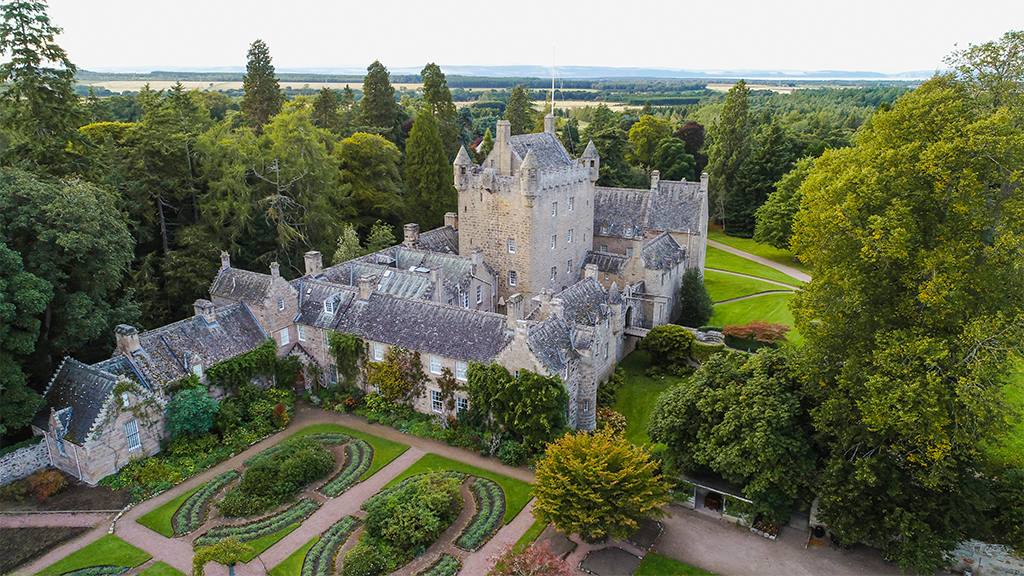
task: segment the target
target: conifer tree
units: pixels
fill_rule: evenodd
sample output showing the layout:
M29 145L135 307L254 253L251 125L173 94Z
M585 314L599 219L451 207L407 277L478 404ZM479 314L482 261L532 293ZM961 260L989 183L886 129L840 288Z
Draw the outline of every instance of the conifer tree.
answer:
M532 116L533 112L529 88L525 85L521 84L515 86L512 90L507 103L504 118L510 122L512 135L518 135L528 133L533 126Z
M285 98L275 74L275 69L271 62L271 58L268 47L261 39L257 39L250 47L248 54L247 70L243 80L244 95L240 104L240 108L247 122L257 134L262 134L264 125L270 122L270 119L281 111Z
M494 144L494 139L490 129L488 128L485 133L482 139L481 146L482 144L481 153L486 157L493 150Z
M341 125L341 117L339 113L339 104L335 92L327 87L321 89L313 103L313 108L311 116L311 120L315 126L322 128L336 134L339 132Z
M436 120L443 146L449 160L453 160L459 149L458 137L460 132L459 115L448 87L445 75L435 63L429 63L421 72L423 83L423 97L427 108Z
M445 153L437 125L432 115L424 109L415 121L407 145L407 152L405 164L405 181L408 193L410 211L409 218L418 221L422 229L427 230L442 226L445 213L456 209L457 195L452 182L452 169Z
M363 90L361 123L371 129L396 145L400 144L399 106L394 97L394 89L390 82L388 69L378 61L373 62L367 69L368 72L364 79Z
M727 208L730 196L734 194L737 188L740 170L749 153L751 142L751 126L748 101L749 91L744 81L740 80L729 91L720 117L717 123L712 125L711 134L712 144L709 155L710 160L709 169L711 176L711 198L715 215L725 221L725 229L728 233L729 226Z
M678 301L680 309L677 324L690 327L698 328L704 325L714 314L713 302L698 268L690 268L684 274L681 280Z

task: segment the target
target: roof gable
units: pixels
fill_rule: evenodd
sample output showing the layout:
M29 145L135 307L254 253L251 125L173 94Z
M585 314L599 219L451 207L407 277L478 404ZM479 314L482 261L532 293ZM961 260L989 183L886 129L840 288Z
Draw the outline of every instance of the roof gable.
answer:
M512 136L509 140L509 147L520 163L523 161L529 152L533 152L539 169L543 171L559 170L575 166L573 161L566 150L554 135L544 132Z
M86 365L72 358L66 358L51 381L44 395L47 405L33 418L33 425L44 430L49 429L51 410L55 413L65 432L62 438L83 446L93 425L102 412L105 403L119 380L117 376L95 367Z
M224 268L218 274L211 285L210 292L211 297L217 297L239 302L243 301L249 303L260 303L264 301L270 288L272 279L270 275L234 268Z
M565 321L571 324L577 324L591 326L604 319L610 314L610 309L607 305L607 292L595 278L585 278L552 298L562 300Z

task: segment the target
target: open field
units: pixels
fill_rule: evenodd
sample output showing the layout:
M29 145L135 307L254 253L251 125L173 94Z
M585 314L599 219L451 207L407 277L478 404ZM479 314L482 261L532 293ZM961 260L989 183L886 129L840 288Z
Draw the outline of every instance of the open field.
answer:
M157 563L142 571L138 576L185 576L185 574L172 567L164 562L155 562Z
M94 81L81 81L76 83L85 86L101 87L113 92L140 91L148 83L153 90L159 90L171 88L177 83L173 81L120 80L117 81L96 80ZM311 90L319 90L325 87L337 90L341 90L348 86L354 90L362 90L362 82L300 82L280 81L281 88L301 89L308 85ZM216 91L241 90L244 84L240 81L227 82L181 81L181 84L188 90ZM414 84L396 83L391 85L397 90L403 87L412 90L421 88L422 84Z
M747 86L751 91L763 90L767 90L781 94L791 94L795 91L807 87L783 86L760 84L754 84L748 83ZM733 84L717 83L708 83L706 89L722 92L726 92L733 87Z
M710 246L708 246L706 253L706 267L746 274L786 284L795 287L802 287L804 283L786 274L764 265Z
M774 262L788 266L804 272L808 274L812 274L812 268L794 259L794 255L789 250L781 250L769 245L756 242L752 239L740 238L729 236L716 227L709 226L708 233L708 238L729 246L770 260Z
M709 321L709 325L720 326L739 324L745 324L760 320L764 320L770 323L776 323L794 327L793 317L788 307L792 294L769 294L740 301L715 306L715 313ZM802 336L794 329L787 334L788 341L795 344L802 344Z
M644 558L637 570L633 576L715 576L714 574L665 556L650 551Z

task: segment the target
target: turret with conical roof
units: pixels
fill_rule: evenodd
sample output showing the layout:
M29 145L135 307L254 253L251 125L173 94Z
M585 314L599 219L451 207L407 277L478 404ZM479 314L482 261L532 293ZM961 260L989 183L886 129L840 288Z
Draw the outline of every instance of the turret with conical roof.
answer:
M526 198L526 205L532 208L533 199L537 196L538 184L538 174L539 164L536 156L531 149L526 155L520 167L519 174L521 190L522 195Z
M473 165L472 160L467 151L465 146L461 146L458 154L453 164L454 176L454 185L458 191L466 188L467 184L467 174L469 167Z
M600 157L596 148L592 140L590 140L580 159L586 167L590 168L590 178L592 182L596 182L599 176L600 162Z

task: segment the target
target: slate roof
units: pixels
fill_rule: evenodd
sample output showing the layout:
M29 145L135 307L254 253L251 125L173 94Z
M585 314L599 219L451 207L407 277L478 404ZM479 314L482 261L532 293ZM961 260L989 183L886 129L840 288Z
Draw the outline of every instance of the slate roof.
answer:
M547 133L533 133L513 136L509 139L509 147L521 162L531 150L537 161L539 169L543 171L559 170L573 166L574 162L561 144L553 134Z
M565 368L567 363L580 357L569 338L569 325L560 318L552 315L542 321L528 327L526 344L542 364L553 374L560 374Z
M270 287L272 279L270 275L234 268L226 268L219 271L212 284L210 290L211 297L219 297L236 301L243 301L249 303L258 303L264 300Z
M348 308L340 313L333 329L355 334L364 339L407 348L466 362L473 361L490 362L510 342L512 335L505 330L506 317L502 315L419 300L374 293L366 301L354 300Z
M91 366L104 371L116 376L132 381L149 389L148 383L144 381L139 373L126 356L121 355L117 357L102 361Z
M629 238L642 236L646 228L645 223L647 216L648 200L650 192L646 190L626 189L598 187L595 190L594 231L595 235L610 236Z
M450 226L445 226L419 234L417 247L420 249L435 252L454 254L459 255L459 240L458 231Z
M35 415L32 424L43 430L48 430L51 410L55 411L66 432L63 438L79 445L84 444L93 425L102 412L104 404L120 378L95 366L89 366L71 358L66 358L53 378L44 395L46 406Z
M681 248L668 232L664 232L648 242L643 246L641 254L644 261L645 268L652 270L662 270L672 267L685 259L685 250Z
M592 326L610 315L610 309L607 305L608 293L595 278L585 278L552 297L562 300L564 319L570 324L576 324Z
M584 267L588 264L597 264L599 272L619 274L626 265L629 259L627 256L623 255L606 252L587 251L584 261Z
M398 296L425 299L432 299L434 287L428 275L432 269L440 272L442 285L447 293L467 292L472 280L472 259L455 254L410 248L398 245L329 268L324 271L324 278L339 284L356 286L361 275L373 275L376 291ZM477 275L483 277L493 274L493 270L485 262L483 271L478 270Z
M139 334L141 349L131 353L130 360L147 383L153 388L162 387L191 374L193 357L198 356L204 369L223 361L253 350L259 346L269 337L259 325L249 309L242 303L215 309L216 322L208 325L202 317L195 316Z
M695 233L701 229L700 220L702 201L699 182L660 181L657 190L651 192L648 209L646 227L653 230L683 233Z
M340 318L356 297L358 289L319 279L299 278L291 283L299 293L299 313L295 319L296 323L327 329L334 329ZM324 314L324 304L329 297L334 299L335 312L331 314Z

